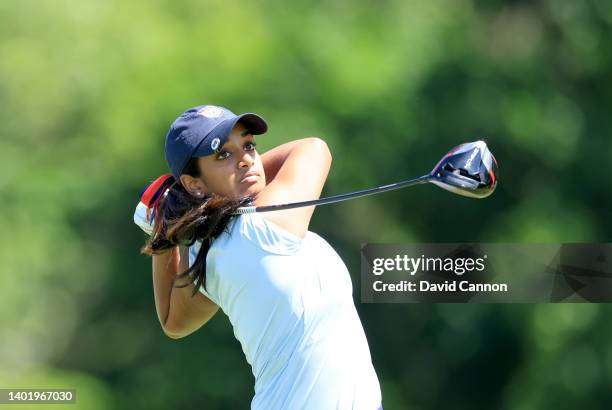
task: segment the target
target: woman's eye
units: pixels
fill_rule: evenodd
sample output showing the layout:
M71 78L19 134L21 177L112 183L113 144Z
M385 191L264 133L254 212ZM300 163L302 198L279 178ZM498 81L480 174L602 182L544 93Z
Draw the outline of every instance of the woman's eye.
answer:
M217 154L217 159L222 160L228 158L230 156L229 152L225 151L222 151Z
M228 151L221 151L216 155L217 160L223 160L229 158L232 154ZM254 142L249 142L245 143L244 148L247 151L254 151L257 144Z

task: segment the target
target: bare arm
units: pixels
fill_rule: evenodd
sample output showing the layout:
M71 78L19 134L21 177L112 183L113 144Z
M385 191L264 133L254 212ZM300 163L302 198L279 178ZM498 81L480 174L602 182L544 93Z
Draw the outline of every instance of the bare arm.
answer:
M192 298L194 284L181 288L173 288L173 281L177 273L185 270L188 266L188 247L180 250L178 246L160 255L153 255L153 282L155 302L157 314L164 333L171 338L179 338L189 335L207 322L218 311L218 306L199 291Z
M268 167L272 172L276 171L273 178L257 196L254 203L258 206L292 202L315 199L319 198L331 165L332 157L326 143L321 138L306 138L282 145L266 153L264 168ZM264 217L299 237L304 237L314 210L314 205L295 209L265 213Z
M266 177L266 181L268 184L273 181L292 149L302 142L304 140L295 140L275 147L261 155L262 162Z

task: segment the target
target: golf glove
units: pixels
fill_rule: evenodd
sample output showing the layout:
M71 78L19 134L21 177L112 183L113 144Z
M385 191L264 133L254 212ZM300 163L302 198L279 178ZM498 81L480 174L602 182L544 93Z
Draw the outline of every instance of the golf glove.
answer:
M139 196L139 202L136 207L134 215L134 221L146 234L151 235L154 228L155 215L159 201L162 198L166 195L170 187L175 181L175 180L172 174L164 174L151 183L143 190Z

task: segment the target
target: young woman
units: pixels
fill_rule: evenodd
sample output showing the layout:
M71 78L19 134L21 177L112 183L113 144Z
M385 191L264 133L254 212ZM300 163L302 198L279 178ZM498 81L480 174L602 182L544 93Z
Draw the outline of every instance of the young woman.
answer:
M259 156L253 135L265 134L268 126L262 118L254 114L235 115L225 108L207 105L188 109L172 124L166 138L166 159L173 175L167 177L162 185L164 193L154 206L155 218L151 236L142 251L153 257L153 276L156 310L163 330L170 338L181 338L200 328L221 308L229 318L255 378L255 393L251 409L361 409L374 410L382 408L379 382L372 364L367 341L353 302L350 276L342 260L325 240L308 229L314 206L260 214L235 215L235 209L249 203L257 206L291 202L319 198L332 161L326 142L318 138L306 138L281 145ZM140 226L147 225L146 216L137 208L135 219Z

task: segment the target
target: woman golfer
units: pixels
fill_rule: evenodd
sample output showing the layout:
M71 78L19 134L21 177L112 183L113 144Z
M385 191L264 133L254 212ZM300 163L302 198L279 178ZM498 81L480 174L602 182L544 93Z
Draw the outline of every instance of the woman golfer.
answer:
M306 138L281 145L259 156L253 136L267 132L267 124L260 116L253 114L236 115L222 107L208 105L188 109L173 122L166 136L165 156L173 175L162 176L146 190L135 214L135 221L143 228L152 228L152 234L142 251L152 256L156 310L164 332L171 338L181 338L200 328L221 308L229 318L255 378L255 394L251 404L252 409L272 410L281 409L381 409L381 391L365 335L353 302L350 276L342 260L325 240L307 229L315 206L258 214L235 215L236 208L249 204L259 206L319 198L331 164L331 155L325 143L319 138Z

